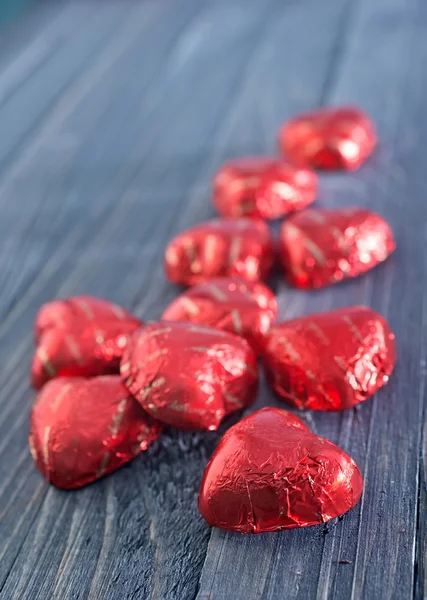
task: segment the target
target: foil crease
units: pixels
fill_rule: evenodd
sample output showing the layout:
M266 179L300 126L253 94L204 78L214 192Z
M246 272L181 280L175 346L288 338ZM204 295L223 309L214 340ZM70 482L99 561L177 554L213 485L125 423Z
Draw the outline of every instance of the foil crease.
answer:
M241 158L225 163L216 174L213 180L213 203L222 217L246 217L270 219L276 219L303 208L314 202L317 191L317 176L312 170L302 166L295 165L284 159L258 156L260 157Z
M36 347L32 362L31 373L31 384L36 389L41 389L46 382L53 378L63 376L79 376L90 377L108 374L119 374L120 360L130 335L141 326L141 321L120 307L109 302L88 297L75 297L49 303L43 306L36 317L35 328Z
M48 482L60 488L71 489L82 487L116 470L131 460L148 447L158 436L162 429L162 425L150 417L130 395L123 385L120 376L104 376L91 379L75 378L62 378L53 380L47 384L39 394L32 408L29 439L30 450L37 466Z
M217 278L195 286L191 288L179 296L167 307L161 318L170 321L186 321L220 329L244 337L256 352L259 353L266 335L277 316L278 307L276 298L271 290L265 285L259 282L250 282L238 277L232 278Z
M106 300L86 295L74 296L49 302L42 305L37 314L35 320L34 335L37 342L41 335L52 329L58 329L77 322L90 324L96 322L134 322L140 326L140 321L133 315L118 305Z
M279 147L285 155L297 164L309 166L317 169L332 170L357 170L373 151L377 142L377 137L374 124L367 114L359 108L350 106L324 108L299 115L291 119L282 126L279 135Z
M263 361L268 381L278 395L289 404L299 409L309 409L325 411L335 411L349 409L365 401L387 383L396 363L396 353L395 336L384 318L369 308L361 306L356 306L308 316L275 325L270 330L263 353Z
M214 219L198 225L179 234L168 244L165 254L165 268L168 279L173 282L189 286L205 282L213 278L220 277L240 276L250 281L266 280L269 275L273 265L275 251L271 235L267 226L264 221L257 219L245 219Z
M134 334L123 355L121 366L122 378L129 391L149 414L167 424L182 429L198 429L215 430L226 415L244 408L255 400L258 379L256 355L244 339L226 332L189 323L173 322L150 323Z
M347 208L339 210L310 209L294 215L284 222L280 232L279 249L280 259L287 279L291 284L301 288L318 288L361 275L387 259L395 249L395 241L389 225L383 218L369 210L357 208Z
M354 460L331 442L314 434L296 417L290 413L276 408L264 408L247 417L229 429L220 442L205 470L199 494L199 510L209 525L236 532L256 534L310 526L325 523L345 513L356 505L361 495L363 486L361 474Z

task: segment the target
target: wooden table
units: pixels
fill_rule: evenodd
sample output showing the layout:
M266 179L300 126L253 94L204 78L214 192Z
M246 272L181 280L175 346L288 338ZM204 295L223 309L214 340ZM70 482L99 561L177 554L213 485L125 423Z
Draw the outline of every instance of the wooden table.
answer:
M425 535L426 531L425 401L427 326L426 251L427 223L427 3L421 0L72 0L40 3L0 31L0 484L0 596L2 600L103 599L207 600L422 599L426 593ZM210 177L223 160L238 155L275 152L277 127L291 114L320 105L351 101L365 108L377 123L381 145L373 158L356 174L322 175L319 207L358 205L375 209L392 222L399 248L390 261L357 280L309 294L277 284L282 319L362 302L386 315L398 336L399 363L389 385L359 409L339 414L303 414L308 425L352 454L364 473L365 491L359 505L345 517L324 527L247 537L209 529L197 512L196 497L203 469L221 434L168 432L151 449L118 473L73 494L47 486L33 464L27 446L28 416L34 396L27 383L32 349L32 322L39 305L53 298L84 292L112 299L146 319L157 318L179 290L164 280L161 255L167 241L185 227L211 217ZM279 404L264 384L257 404Z

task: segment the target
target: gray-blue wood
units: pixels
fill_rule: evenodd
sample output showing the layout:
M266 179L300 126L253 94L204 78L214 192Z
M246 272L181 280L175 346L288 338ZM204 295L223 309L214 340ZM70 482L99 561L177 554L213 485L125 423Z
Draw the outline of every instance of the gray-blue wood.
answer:
M426 482L425 383L427 366L426 177L427 137L427 4L420 0L102 0L43 1L0 30L0 594L1 600L102 599L206 600L421 599L427 595L425 542L427 501ZM343 518L324 527L249 537L210 530L198 514L196 497L204 466L222 433L168 432L143 455L119 472L81 491L69 493L50 488L36 471L27 448L28 417L33 395L28 385L34 315L42 302L68 294L88 293L116 300L145 319L156 318L179 290L164 280L161 254L168 240L184 227L212 216L209 178L224 159L242 154L275 153L277 128L291 114L323 104L353 102L365 108L377 122L381 145L373 158L356 174L322 175L318 204L327 207L357 204L375 209L392 222L399 250L388 262L360 279L314 293L291 290L278 278L276 283L282 319L356 303L366 303L389 318L398 338L399 363L389 385L357 410L341 414L303 414L309 426L350 452L364 472L365 490L360 504ZM280 404L263 383L257 405Z

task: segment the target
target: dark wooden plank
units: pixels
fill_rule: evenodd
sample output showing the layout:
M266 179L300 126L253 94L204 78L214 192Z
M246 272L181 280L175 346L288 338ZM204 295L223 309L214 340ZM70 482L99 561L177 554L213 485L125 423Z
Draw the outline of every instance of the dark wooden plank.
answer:
M79 6L75 3L69 4L38 2L35 7L21 18L0 28L0 106L30 77L59 49L65 40L97 11L97 7L92 3L87 3L85 7Z
M425 482L420 461L425 369L425 303L423 171L421 163L426 139L423 76L427 49L424 42L427 9L410 0L299 2L243 0L112 2L89 2L70 2L38 24L26 45L13 44L10 61L0 61L0 80L8 85L0 117L9 126L10 148L16 148L0 176L0 458L0 597L25 599L114 598L186 599L195 597L226 598L398 598L423 597L423 535L415 539L416 519L425 535ZM401 248L392 261L360 280L310 295L279 287L282 318L357 302L367 302L390 318L403 351L398 371L389 386L358 411L343 415L305 415L308 424L352 453L366 474L366 493L360 507L334 526L276 535L245 538L213 531L200 585L199 580L210 532L196 511L196 495L203 468L220 434L167 432L146 454L113 476L74 494L47 487L33 466L26 443L29 408L32 398L26 381L31 354L31 323L38 306L53 297L85 292L112 298L147 319L156 318L178 290L163 280L162 249L169 238L183 227L214 214L209 202L209 178L222 159L243 153L274 152L276 127L290 114L329 101L355 101L366 107L378 123L382 143L379 154L357 175L323 177L320 203L330 206L355 203L371 205L391 219ZM9 99L28 107L24 94L37 81L45 86L20 127L5 120ZM90 12L91 24L76 57L69 57L76 46L62 9L82 23ZM32 63L29 49L38 35L54 42ZM50 83L59 66L52 53L59 39L65 72ZM276 403L264 385L257 405ZM102 26L112 28L101 40Z
M145 11L143 7L131 14L125 26L112 37L98 60L89 61L90 66L63 95L38 130L0 181L0 199L4 220L0 222L1 239L15 254L14 265L7 263L1 273L4 298L2 310L7 312L9 302L16 299L14 309L0 325L2 332L7 333L32 300L36 305L42 300L33 296L42 293L47 279L62 269L63 260L69 255L84 248L84 244L94 242L93 229L104 221L113 218L112 209L118 210L121 196L139 170L139 160L143 160L148 135L153 135L147 127L151 114L143 114L137 121L128 119L129 111L134 110L158 71L162 69L171 49L194 8L191 4L176 16L175 21L162 25L158 12L154 12L151 19L140 19ZM142 69L140 56L146 54L151 47L154 59ZM123 155L111 156L112 146L118 149L121 142ZM22 235L30 228L35 229L36 245L33 238ZM38 253L33 262L29 260L28 246ZM51 255L52 236L55 236L55 254ZM20 197L19 205L9 201L10 197ZM125 136L124 127L131 130L131 136ZM9 229L10 220L16 223L14 230ZM70 187L68 181L72 177L75 186ZM38 203L34 202L33 195L38 194ZM125 85L128 93L122 94Z
M0 113L0 126L2 133L0 144L0 164L9 162L28 130L37 125L44 116L55 104L58 98L87 64L89 55L93 61L97 54L106 44L121 22L128 20L128 13L118 4L108 4L101 9L89 12L89 16L77 27L72 28L65 44L56 49L31 75L20 87L17 94L13 94L4 101ZM14 118L16 114L20 115L19 119ZM49 81L48 85L40 85L44 83Z
M328 90L317 102L354 102L363 106L371 113L378 125L381 147L375 158L357 174L322 178L322 205L329 206L360 204L373 208L386 216L394 226L400 249L390 262L363 278L335 288L311 294L294 292L282 287L279 294L283 318L356 303L366 303L386 315L397 333L400 363L389 386L359 410L340 415L304 414L306 421L316 432L339 444L354 457L364 472L365 492L360 505L342 520L327 527L252 538L213 531L202 576L198 598L269 598L413 598L422 598L425 585L423 538L416 539L417 518L425 526L425 487L421 488L423 503L418 509L418 474L423 416L425 365L425 268L420 249L424 246L426 213L423 188L424 178L419 161L425 152L425 109L419 99L424 93L421 74L425 68L425 41L422 32L425 25L425 8L412 1L359 2L347 20L348 30L339 43L342 55L335 76L328 75ZM270 393L264 389L258 405L273 403ZM312 72L308 64L303 73Z
M114 110L96 131L85 134L88 117L97 106L92 100L79 97L68 124L72 132L79 131L85 142L74 163L64 162L54 180L50 171L37 178L34 171L39 163L54 159L46 147L58 125L50 126L16 163L20 175L24 167L31 172L32 190L45 219L39 217L28 199L30 214L19 221L16 230L22 243L24 236L32 235L32 247L47 235L49 253L58 246L47 273L45 266L26 290L25 297L15 302L16 284L11 276L5 289L6 300L14 304L2 325L2 345L6 362L1 376L4 380L2 423L2 464L7 465L0 503L9 524L2 564L5 596L22 598L71 597L157 597L194 597L209 532L197 514L195 499L199 478L215 437L178 434L163 437L159 445L129 469L78 494L63 494L42 484L25 451L29 396L23 374L28 368L30 349L29 332L36 305L52 296L82 290L110 297L130 306L150 290L153 256L160 270L160 250L170 235L174 215L181 210L181 201L211 154L200 151L200 141L211 136L226 114L230 96L239 91L239 74L248 59L248 49L256 50L259 22L265 20L264 7L259 6L248 14L244 6L234 7L211 5L205 9L178 41L168 65L157 65L156 78L143 102L143 87L130 77L138 64L131 57L127 80L131 87L123 93L121 76L115 85ZM171 137L170 132L195 118L187 97L193 86L200 106L215 91L215 99L200 113L191 144L185 141L185 129ZM157 22L157 36L178 19L183 9L194 13L196 3L185 2L173 9L167 2ZM70 222L89 238L83 251L60 239ZM4 189L13 190L15 198L25 187L16 176L9 174ZM225 64L203 89L206 78L205 65ZM26 259L19 255L7 272L27 264ZM99 212L84 210L92 201ZM38 266L46 255L43 248L36 262ZM9 224L17 213L9 208ZM65 206L56 205L60 192ZM8 357L12 343L18 350ZM100 212L107 218L97 221Z

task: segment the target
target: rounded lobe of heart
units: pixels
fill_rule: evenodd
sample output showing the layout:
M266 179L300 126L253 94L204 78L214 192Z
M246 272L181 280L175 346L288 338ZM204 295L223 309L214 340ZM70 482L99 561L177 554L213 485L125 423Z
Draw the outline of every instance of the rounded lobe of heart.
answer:
M173 322L160 322L147 325L134 334L124 353L121 364L121 375L126 386L149 414L167 424L182 429L197 429L216 430L224 417L249 405L255 400L258 379L256 355L244 339L226 332L189 323Z
M135 323L141 326L141 322L133 315L118 305L106 300L85 295L80 295L52 301L42 305L37 314L35 320L35 337L36 343L47 330L66 327L73 323L87 324L94 323L101 323L114 321Z
M189 286L205 282L217 277L239 276L251 281L265 280L269 276L274 262L275 252L273 241L266 223L259 219L241 219L215 219L198 225L179 234L168 244L165 254L165 268L168 279L173 282Z
M87 321L77 317L68 319L63 326L56 328L48 328L39 336L31 367L31 382L33 387L39 391L51 378L68 376L79 377L91 377L110 374L119 374L120 362L124 350L131 334L140 327L140 323L136 321L115 320L109 321Z
M356 306L304 317L275 325L270 330L263 353L263 361L268 381L276 393L289 404L298 408L326 411L336 411L349 409L365 401L387 383L396 363L396 353L395 336L384 318L369 308L361 306Z
M357 170L372 153L377 143L377 137L374 124L369 116L359 108L350 106L324 108L299 115L286 122L282 127L279 133L279 146L282 152L290 159L297 164L324 170Z
M386 260L395 249L396 245L389 225L383 218L369 210L354 207L337 210L310 209L293 215L283 223L280 233L279 248L280 260L287 279L291 284L301 288L318 288L361 275Z
M276 298L271 290L261 282L249 282L241 278L217 278L205 283L194 286L175 299L164 312L161 318L167 321L186 321L220 329L244 337L255 351L259 353L266 335L277 316L278 307Z
M58 378L48 383L39 394L32 408L29 440L30 450L38 468L48 481L59 488L74 489L88 484L116 470L128 462L149 446L159 435L163 427L160 423L151 418L129 394L123 385L120 376L104 376L91 379L75 378Z
M205 470L199 494L199 510L209 525L240 533L262 533L309 526L324 523L345 513L355 506L361 495L363 487L362 477L354 460L331 442L314 434L296 417L290 413L276 408L264 408L247 417L229 429L220 442Z
M213 180L213 203L222 217L238 218L243 217L270 219L277 219L289 213L303 208L314 202L317 191L317 176L314 171L303 166L297 166L282 158L257 156L236 159L223 164L216 174Z

